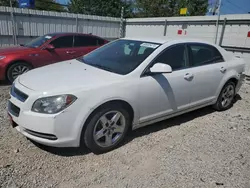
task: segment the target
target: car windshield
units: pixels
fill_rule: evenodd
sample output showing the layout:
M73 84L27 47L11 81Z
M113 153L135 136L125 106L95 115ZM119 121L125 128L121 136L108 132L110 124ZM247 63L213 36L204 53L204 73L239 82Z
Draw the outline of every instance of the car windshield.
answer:
M39 47L45 43L45 42L49 40L54 36L50 35L45 35L34 39L28 43L23 46L25 46L35 48Z
M121 39L123 40L118 40L110 43L78 59L80 61L84 63L104 70L123 75L127 74L131 72L143 62L154 50L160 46L160 45L161 44L142 41L127 40Z

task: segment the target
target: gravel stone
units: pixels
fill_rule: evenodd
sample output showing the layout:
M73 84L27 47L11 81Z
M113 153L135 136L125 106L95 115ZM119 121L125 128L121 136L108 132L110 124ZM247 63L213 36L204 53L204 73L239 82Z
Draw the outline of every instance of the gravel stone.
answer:
M0 187L6 188L11 187L48 188L46 187L73 188L80 188L84 187L99 188L107 187L112 188L122 187L145 188L151 187L156 188L167 187L178 188L201 187L229 187L250 188L250 94L250 81L246 81L241 89L234 105L231 109L223 112L216 112L212 108L208 107L165 121L154 124L134 131L129 134L125 143L120 148L105 154L99 155L95 155L85 149L65 148L54 148L42 146L31 142L11 127L6 108L9 97L9 92L10 86L1 84L0 87ZM18 150L18 152L12 152Z

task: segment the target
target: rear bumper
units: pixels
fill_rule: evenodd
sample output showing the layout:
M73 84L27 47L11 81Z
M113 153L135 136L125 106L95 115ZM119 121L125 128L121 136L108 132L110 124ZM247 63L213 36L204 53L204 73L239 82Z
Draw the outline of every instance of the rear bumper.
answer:
M241 74L237 85L236 88L236 93L238 93L240 89L244 82L246 75L245 74Z

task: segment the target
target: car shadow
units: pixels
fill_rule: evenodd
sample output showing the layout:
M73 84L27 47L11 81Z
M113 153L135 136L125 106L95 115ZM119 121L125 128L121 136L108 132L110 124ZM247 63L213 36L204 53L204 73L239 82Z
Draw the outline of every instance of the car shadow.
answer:
M154 124L149 125L133 131L128 135L126 140L125 141L122 145L124 145L130 142L134 139L140 137L156 132L160 131L164 129L176 126L180 126L182 124L200 117L213 113L217 111L210 106L209 106L194 111L183 114L179 116L174 117L163 121L158 122ZM241 96L238 94L237 93L233 101L234 105L237 101L242 100Z
M130 142L134 139L140 137L154 133L168 128L181 125L192 120L215 112L215 110L211 107L204 107L206 108L199 109L182 115L178 116L162 121L137 129L131 132L124 143L125 144L126 144Z
M47 146L43 145L29 139L35 146L42 150L55 155L66 157L76 156L89 154L90 153L89 149L83 146L78 148L79 147L62 147L62 148Z
M178 126L182 125L182 124L200 117L216 112L211 106L208 106L179 116L175 117L159 122L137 129L133 131L130 131L125 140L119 147L121 147L127 144L136 138L145 136L171 127ZM31 140L30 140L34 145L43 150L50 153L55 155L67 157L74 156L79 156L88 154L91 152L87 147L83 146L79 148L59 148L47 146L37 143ZM242 100L241 96L238 93L235 97L234 102L235 103L240 100Z
M0 86L10 86L11 84L7 81L0 81Z

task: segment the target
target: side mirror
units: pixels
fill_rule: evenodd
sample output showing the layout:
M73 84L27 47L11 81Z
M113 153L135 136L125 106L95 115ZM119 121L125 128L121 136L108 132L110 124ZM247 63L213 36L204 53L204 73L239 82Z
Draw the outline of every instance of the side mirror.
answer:
M154 66L150 68L150 72L154 74L161 73L171 73L172 71L171 65L170 67L168 64L161 63L157 63L153 65Z
M55 49L54 45L50 44L48 44L45 49L49 51L53 51Z

